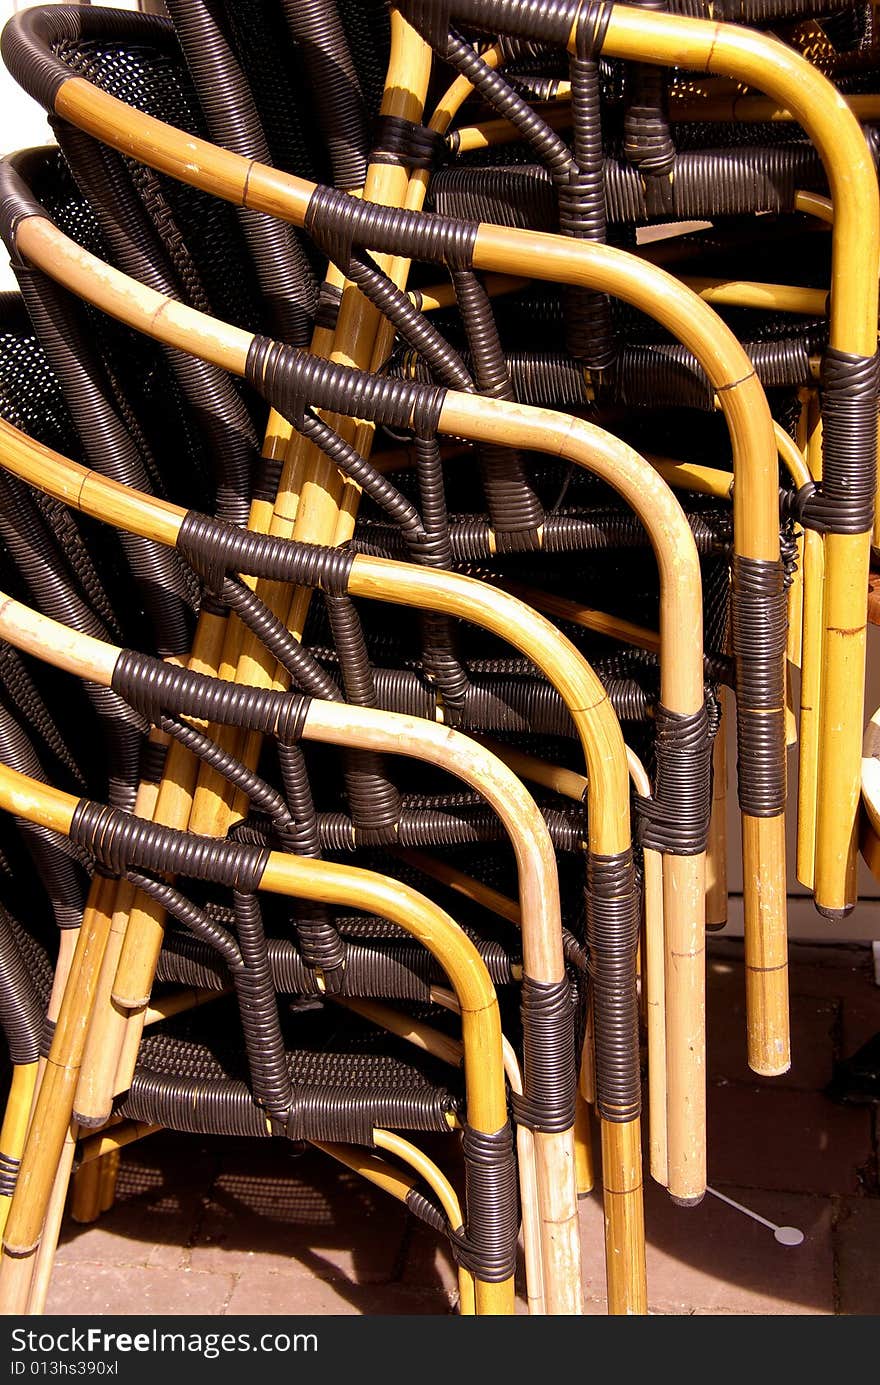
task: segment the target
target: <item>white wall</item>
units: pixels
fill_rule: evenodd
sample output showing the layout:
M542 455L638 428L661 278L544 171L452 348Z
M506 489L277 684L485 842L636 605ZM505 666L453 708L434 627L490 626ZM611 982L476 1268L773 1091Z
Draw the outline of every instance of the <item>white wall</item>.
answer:
M22 91L0 64L0 154L4 155L28 147L44 144L51 141L51 134L42 108ZM160 0L115 0L114 8L160 12L163 8ZM37 0L0 0L0 25L14 13L28 8ZM0 246L0 290L15 288L15 280L9 268L5 253Z

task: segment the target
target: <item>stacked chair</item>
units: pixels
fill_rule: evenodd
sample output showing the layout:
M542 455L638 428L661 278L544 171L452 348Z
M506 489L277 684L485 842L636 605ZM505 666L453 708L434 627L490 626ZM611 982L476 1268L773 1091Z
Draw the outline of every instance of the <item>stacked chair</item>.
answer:
M0 168L0 228L21 292L0 297L0 805L0 1010L11 1066L0 1148L0 1304L5 1313L41 1312L72 1171L76 1215L88 1221L110 1205L120 1148L159 1129L311 1143L397 1198L453 1247L463 1313L512 1313L519 1238L532 1313L582 1311L578 1197L594 1184L592 1131L599 1134L609 1312L647 1312L641 1099L648 1097L644 1166L683 1208L705 1194L705 933L726 923L726 719L734 721L744 885L748 1055L754 1072L774 1076L789 1068L785 840L787 746L798 744L798 875L832 921L854 906L864 662L877 449L878 77L873 7L818 0L618 4L580 0L168 0L168 18L54 5L17 14L2 35L6 68L47 111L58 146L13 155ZM426 1131L461 1146L462 1187L418 1144Z

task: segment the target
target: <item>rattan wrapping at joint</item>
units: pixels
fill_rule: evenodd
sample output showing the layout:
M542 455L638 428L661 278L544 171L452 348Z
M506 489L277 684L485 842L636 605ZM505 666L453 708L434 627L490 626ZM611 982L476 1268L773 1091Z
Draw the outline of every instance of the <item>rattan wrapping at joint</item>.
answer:
M738 747L737 771L740 808L752 817L775 817L784 811L786 795L786 764L784 726L785 688L785 658L788 618L788 607L781 563L735 555L733 562L733 585L731 607L732 644L735 662Z

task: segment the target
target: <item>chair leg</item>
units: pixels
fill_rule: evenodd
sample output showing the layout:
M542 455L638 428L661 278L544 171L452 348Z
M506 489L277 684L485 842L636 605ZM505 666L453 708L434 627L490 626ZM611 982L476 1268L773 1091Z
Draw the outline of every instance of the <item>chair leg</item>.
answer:
M706 928L711 931L721 930L726 926L728 913L727 852L727 762L726 743L728 700L725 689L719 689L721 717L713 748L713 795L707 855L706 912Z
M608 1310L610 1315L642 1315L647 1313L646 1258L639 1119L623 1123L609 1122L603 1119L601 1123L603 1192L605 1219L605 1246Z
M37 1077L38 1062L14 1065L0 1137L0 1178L2 1182L0 1193L0 1237L4 1231L19 1168L32 1107Z
M26 1313L30 1316L38 1316L44 1313L71 1176L76 1147L76 1127L71 1127L65 1142L49 1201L40 1244L33 1259L33 1269L27 1301Z
M74 1174L72 1183L70 1213L73 1220L80 1224L89 1224L97 1220L101 1211L101 1185L102 1181L101 1160L84 1165Z
M592 1191L595 1185L595 1174L592 1141L592 1122L590 1106L579 1088L576 1095L574 1139L575 1145L577 1192L579 1197L584 1197Z

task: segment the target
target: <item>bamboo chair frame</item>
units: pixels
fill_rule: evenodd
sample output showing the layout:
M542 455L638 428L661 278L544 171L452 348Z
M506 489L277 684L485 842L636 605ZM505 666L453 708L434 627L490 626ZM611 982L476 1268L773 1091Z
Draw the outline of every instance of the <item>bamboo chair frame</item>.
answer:
M523 936L525 972L537 981L552 984L564 979L560 908L554 851L544 821L519 779L489 751L459 732L411 717L337 704L312 702L302 733L305 739L411 755L438 764L476 788L497 811L509 833L519 866L521 903L519 921ZM538 1131L535 1135L538 1184L543 1205L550 1207L542 1216L553 1232L544 1238L546 1300L550 1313L573 1312L580 1310L580 1266L572 1130L558 1135ZM86 1050L102 1027L93 1018L86 1042ZM57 643L64 641L63 626L53 632Z
M825 168L835 208L829 348L863 358L875 357L877 346L876 289L880 248L880 222L876 178L863 135L846 102L806 59L781 43L749 29L614 5L601 15L608 20L602 47L605 54L730 77L760 90L792 113L814 143ZM858 804L857 749L863 706L867 578L871 539L864 534L829 533L825 535L825 600L819 784L817 798L816 902L822 912L839 918L854 902L855 830ZM528 38L542 6L529 0L498 7L498 22ZM569 52L577 52L579 8L573 8ZM468 0L455 0L451 14L467 19L473 7ZM486 268L511 270L511 264L490 264ZM490 21L484 5L480 22ZM763 965L780 965L770 956Z
M700 631L701 591L699 567L693 538L677 504L654 470L623 444L583 422L578 423L551 412L482 399L477 409L468 396L447 394L439 428L459 436L484 436L497 418L496 438L516 436L520 442L570 458L607 479L639 514L652 539L661 574L661 695L666 708L686 716L701 709L703 701L702 640L693 636ZM681 1078L681 1101L671 1101L671 1139L674 1151L670 1191L685 1202L700 1198L705 1186L704 1033L700 1016L703 1010L703 942L705 862L703 853L697 856L665 856L668 947L670 965L681 973L676 983L671 982L669 1011L671 1067ZM147 325L152 299L132 314L132 299L140 287L101 264L101 306L142 328ZM85 253L46 223L47 231L55 243L54 269L94 298L98 274L89 277ZM111 280L120 291L112 295L106 291Z
M98 1000L105 1023L94 1026L98 1039L86 1044L79 1095L84 1111L92 1111L120 1087L119 1069L133 1068L144 1014L127 1012L111 1002L111 993L129 925L135 935L144 918L155 927L161 925L162 914L157 903L138 895L124 881L120 885L121 906L113 917L120 919L106 953ZM270 416L264 452L269 457L281 455L284 460L275 506L256 499L251 508L251 527L260 532L271 531L278 516L282 519L282 532L295 532L294 521L301 498L317 497L318 519L321 514L321 493L329 487L327 461L274 412ZM430 56L426 45L395 12L392 18L390 60L382 106L383 114L416 120L420 119L430 71ZM205 827L204 805L211 802L211 774L177 743L168 752L161 794L154 806L156 820L179 827ZM200 616L189 667L205 673L226 672L239 658L244 635L237 623L204 611ZM364 341L363 300L349 290L344 296L344 308L335 334L319 328L314 332L313 351L329 355L336 339L341 343L341 360L347 360L349 343ZM371 167L368 191L374 200L398 206L407 181L398 171L381 164ZM333 523L325 515L323 531L313 518L305 537L334 541ZM329 284L342 289L342 279L331 265L327 276ZM214 775L214 794L219 790Z
M275 503L254 502L252 529L331 543L336 541L337 507L341 488L323 456L274 412L270 415L268 456L282 450L284 464ZM431 62L423 42L396 13L392 18L390 59L382 105L383 114L416 120L421 117ZM159 820L201 831L224 831L223 810L229 786L205 766L190 764L191 792L180 795L178 767L171 760L165 774L171 811L170 819L161 803ZM104 1033L87 1056L85 1067L95 1086L95 1100L100 1103L125 1080L125 1071L134 1061L140 1027L137 1009L125 1021L118 1006L110 1005L110 987L106 989ZM336 332L316 328L312 351L345 362L369 364L370 341L375 329L375 315L362 298L350 289L344 291ZM234 678L239 668L252 680L264 671L262 651L237 622L205 616L217 633L217 657L207 662L197 661L196 668ZM369 167L367 193L377 201L399 206L408 182L399 170L380 164ZM153 901L140 900L132 913L127 931L135 939L141 927L161 927L161 911ZM287 596L260 583L257 589L272 607ZM112 975L121 967L122 987L125 991L126 946L122 939ZM230 749L240 749L236 735L223 727L218 739ZM339 290L344 287L341 277L331 265L326 281ZM301 620L306 609L301 599ZM272 662L266 671L271 678Z
M379 559L355 559L355 565L367 573L351 590L383 600L449 609L515 642L546 670L564 696L575 719L588 762L590 789L589 841L604 843L612 832L628 831L629 808L625 769L622 785L617 768L621 734L603 689L580 656L554 628L514 598L498 591L490 602L481 584L466 578ZM35 443L0 420L0 441L5 465L29 478L39 487L95 517L132 529L147 528L157 540L171 543L186 513L177 507L117 485ZM0 628L7 629L12 642L23 637L37 641L43 657L57 662L66 641L69 653L72 633L59 626L46 643L39 632L51 630L45 618L15 604L16 616L8 622L0 610ZM456 745L455 732L409 717L414 748L424 745L430 757L453 760L449 744ZM535 960L551 981L563 976L560 934ZM468 749L456 759L456 773L472 778L474 743L461 737ZM147 963L152 977L162 933L148 941ZM620 1232L638 1234L640 1206L632 1210L635 1231L625 1217ZM104 660L106 677L113 671L105 650L97 642L93 653ZM497 795L497 769L484 776L489 793ZM525 830L546 834L539 816ZM384 747L404 748L394 731ZM351 737L353 722L348 718L348 729L339 733L340 741ZM549 904L542 887L537 898L543 910ZM77 673L76 655L64 668ZM640 1183L630 1190L639 1204ZM343 708L357 719L362 709ZM509 774L511 787L520 782ZM387 586L393 575L393 595Z
M615 19L617 19L617 13L616 11L611 24L610 33L613 33ZM703 28L710 28L710 26L703 26ZM665 20L669 17L664 17ZM70 79L73 80L79 80L77 79ZM621 10L617 12L622 12ZM64 84L67 86L67 83ZM873 329L876 330L876 328Z
M483 225L476 234L473 267L493 272L520 274L601 289L641 307L668 327L694 352L715 387L733 437L737 485L734 497L734 539L741 556L775 564L779 559L777 477L771 422L764 394L740 345L707 305L659 268L608 247L576 242L566 238ZM302 225L315 188L306 182L244 160L143 117L81 79L67 77L57 91L54 109L89 133L167 173L241 205L247 188L247 205ZM788 1069L784 861L784 821L782 815L743 818L747 889L748 987L750 1002L750 1060L757 1070L770 1074ZM31 217L18 226L20 252L51 273L51 255L40 255ZM217 363L235 371L242 369L235 350L222 349L214 336L198 346ZM166 341L170 318L168 311L154 327ZM188 333L183 349L193 349L194 339Z
M444 911L411 888L361 868L270 853L259 886L272 893L370 908L398 924L430 950L452 982L462 1017L464 1064L469 1124L486 1134L502 1128L507 1120L500 1023L495 991L476 949ZM63 1105L65 1088L69 1094L84 1036L76 1016L88 1011L80 991L94 987L94 971L84 964L85 946L79 947L61 1011L46 1078L42 1086L44 1109L53 1109L46 1096L52 1088ZM43 1225L37 1210L45 1204L55 1176L51 1160L42 1167L30 1161L26 1147L6 1227L4 1269L12 1257L24 1260L37 1250ZM80 800L0 765L0 807L66 834ZM478 1312L512 1312L513 1280L494 1285L477 1279L476 1292Z

